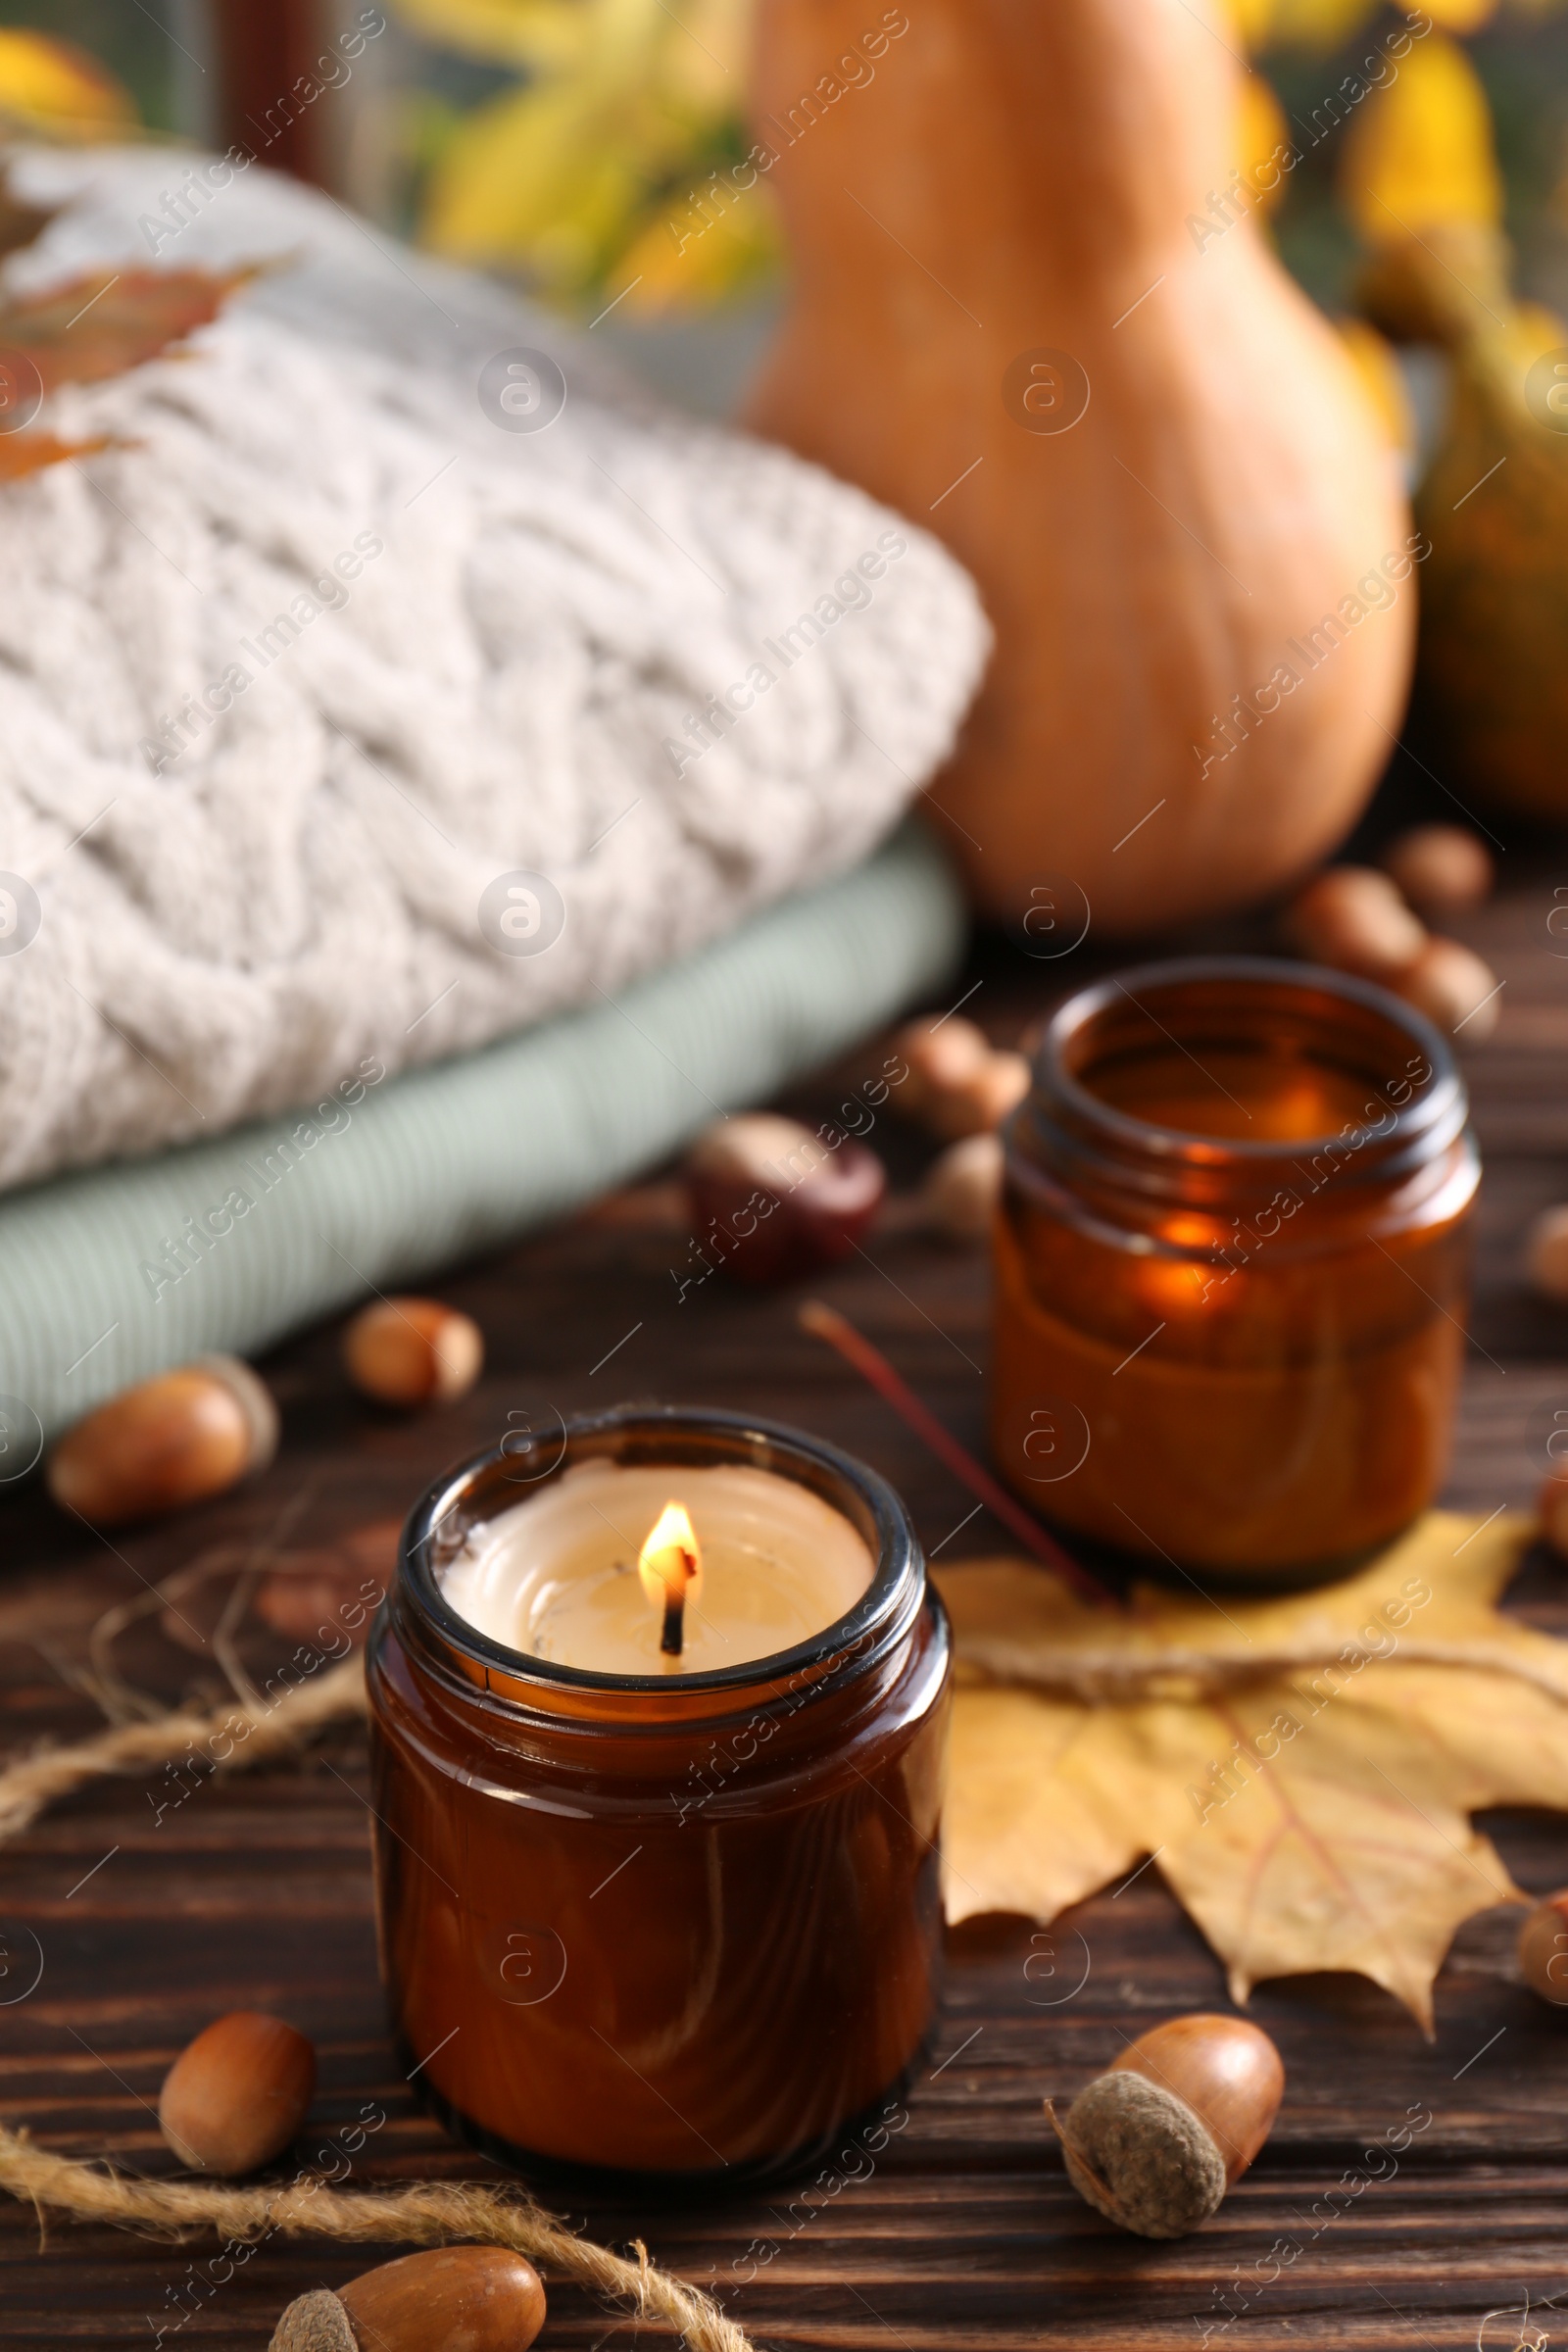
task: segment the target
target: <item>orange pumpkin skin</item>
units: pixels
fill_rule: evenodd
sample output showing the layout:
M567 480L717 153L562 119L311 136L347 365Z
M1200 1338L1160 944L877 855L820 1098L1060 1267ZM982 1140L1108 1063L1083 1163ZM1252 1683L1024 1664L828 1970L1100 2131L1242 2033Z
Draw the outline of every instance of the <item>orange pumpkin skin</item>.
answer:
M1258 900L1313 864L1353 822L1393 746L1409 685L1417 575L1390 582L1385 560L1407 561L1412 526L1397 468L1337 336L1278 265L1250 215L1190 226L1232 182L1237 66L1188 0L928 0L882 14L871 0L761 0L752 123L785 215L795 271L791 308L750 402L749 422L932 527L976 576L998 637L993 662L955 761L935 789L980 906L1015 918L1047 875L1065 876L1087 893L1097 930L1126 935ZM1042 347L1069 353L1089 377L1089 408L1069 430L1026 430L1008 367ZM906 24L872 62L858 36ZM1336 614L1315 666L1306 637Z

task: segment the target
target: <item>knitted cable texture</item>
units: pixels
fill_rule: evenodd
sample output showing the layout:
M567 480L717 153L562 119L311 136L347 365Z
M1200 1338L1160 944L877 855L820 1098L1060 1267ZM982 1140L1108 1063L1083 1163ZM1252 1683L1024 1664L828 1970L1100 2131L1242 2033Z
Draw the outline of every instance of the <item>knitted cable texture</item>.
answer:
M987 632L971 583L935 541L816 468L738 434L677 417L616 383L596 352L488 281L431 264L372 232L331 201L253 168L213 191L175 235L163 197L190 159L144 151L27 154L17 175L25 196L68 202L38 246L9 265L12 285L43 286L83 268L276 263L182 356L52 398L43 422L119 445L0 490L0 881L37 934L0 959L0 1186L313 1102L362 1070L435 1060L604 995L865 856L949 750L986 656ZM504 428L487 362L524 347L563 369L566 405L544 430Z

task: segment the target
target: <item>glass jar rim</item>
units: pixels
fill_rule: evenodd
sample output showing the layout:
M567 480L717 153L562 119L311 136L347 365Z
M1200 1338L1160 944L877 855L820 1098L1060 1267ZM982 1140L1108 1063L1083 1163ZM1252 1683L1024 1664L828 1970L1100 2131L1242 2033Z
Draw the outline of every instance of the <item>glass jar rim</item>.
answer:
M1440 1150L1463 1129L1468 1115L1467 1094L1453 1054L1436 1027L1415 1007L1373 983L1324 967L1280 958L1240 955L1161 959L1107 976L1074 993L1052 1015L1031 1056L1036 1085L1015 1117L1024 1120L1042 1096L1067 1115L1074 1129L1121 1154L1175 1167L1267 1166L1328 1151L1343 1142L1343 1135L1253 1142L1160 1125L1117 1108L1077 1077L1072 1050L1124 1000L1157 1030L1164 1027L1141 1000L1180 988L1237 988L1252 1005L1266 993L1319 1000L1326 1024L1335 1004L1380 1022L1419 1050L1431 1068L1403 1105L1388 1104L1393 1120L1374 1156L1384 1174L1389 1157Z
M652 1730L691 1717L691 1704L819 1674L848 1652L856 1653L853 1679L871 1669L907 1631L926 1597L925 1560L906 1509L892 1484L858 1460L814 1436L772 1421L712 1408L628 1404L560 1420L560 1452L548 1470L520 1481L508 1470L519 1457L503 1439L434 1480L411 1511L403 1529L389 1616L396 1621L402 1603L463 1662L480 1687L499 1696L525 1689L547 1706L549 1695L671 1701L667 1711L639 1719ZM679 1463L681 1437L691 1446L690 1467L717 1458L795 1478L843 1514L865 1540L873 1560L872 1582L851 1611L788 1649L701 1674L633 1676L569 1667L512 1648L469 1623L446 1602L439 1571L457 1548L439 1544L440 1530L474 1497L494 1494L514 1504L519 1485L541 1493L576 1459ZM462 1532L498 1512L463 1517Z

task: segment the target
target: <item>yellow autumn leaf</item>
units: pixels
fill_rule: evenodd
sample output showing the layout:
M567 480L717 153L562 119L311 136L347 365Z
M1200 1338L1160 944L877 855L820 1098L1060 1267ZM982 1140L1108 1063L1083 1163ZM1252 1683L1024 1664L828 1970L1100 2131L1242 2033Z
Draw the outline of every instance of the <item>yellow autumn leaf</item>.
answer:
M1392 343L1366 320L1346 317L1334 321L1380 425L1392 447L1408 457L1416 450L1418 438L1415 412Z
M1224 13L1234 30L1249 49L1255 50L1263 45L1270 35L1275 11L1274 0L1225 0Z
M1424 0L1424 11L1438 27L1447 32L1465 34L1473 32L1491 21L1497 14L1498 0Z
M665 102L700 119L744 118L754 18L753 0L672 0L663 11L664 33L656 55L659 90Z
M138 121L131 95L97 61L74 45L31 30L0 27L0 115L13 126L56 139L89 141L122 135Z
M1226 10L1233 27L1253 52L1271 42L1333 49L1377 14L1377 0L1226 0ZM1424 12L1441 30L1467 35L1489 23L1498 12L1499 0L1428 0ZM1562 0L1516 0L1516 13L1537 17L1551 12Z
M592 13L576 0L394 0L394 13L411 29L432 44L493 64L530 70L566 65L580 58L593 35Z
M1184 1827L1190 1812L1185 1780L1197 1724L1193 1705L1098 1706L961 1680L955 1698L943 1830L946 1909L952 1923L988 1912L1022 1912L1047 1925L1061 1911L1125 1874ZM961 1592L960 1568L941 1579L944 1595ZM1209 1728L1208 1747L1223 1753L1218 1717Z
M1482 83L1464 50L1454 41L1432 33L1406 56L1396 79L1367 97L1348 128L1340 181L1342 196L1361 235L1373 247L1386 247L1434 227L1456 222L1494 227L1503 216L1503 185L1494 151L1490 108Z
M432 172L424 203L424 241L441 253L474 264L523 264L548 286L570 289L591 281L646 193L643 177L625 145L603 137L603 111L595 94L570 82L511 90L470 116Z
M463 261L520 269L544 291L572 297L599 285L636 289L648 311L711 304L773 266L777 249L760 205L726 237L708 235L682 270L668 267L688 247L660 227L734 142L744 101L751 0L402 0L404 15L431 36L527 71L529 77L459 118L436 148L423 194L420 235L435 249Z
M1561 649L1568 620L1568 436L1560 429L1565 410L1562 353L1568 349L1568 326L1536 305L1514 306L1502 285L1484 281L1472 291L1452 264L1428 281L1441 287L1444 306L1437 319L1451 352L1449 395L1438 443L1416 497L1416 521L1431 534L1433 556L1423 570L1420 693L1461 787L1481 782L1498 802L1549 822L1559 822L1563 804L1563 746L1568 737L1568 671ZM1437 234L1431 240L1436 262L1449 257Z
M66 442L47 432L14 431L0 436L0 485L9 484L57 464L95 454L111 446L105 437L96 437L87 441Z
M1568 1646L1502 1615L1495 1606L1532 1529L1514 1518L1482 1523L1435 1512L1356 1576L1328 1591L1277 1599L1213 1601L1141 1588L1123 1616L1084 1606L1048 1571L1017 1561L979 1562L940 1573L960 1658L945 1843L949 1917L1011 1908L1045 1922L1151 1855L1227 1966L1236 1999L1266 1977L1327 1969L1360 1972L1397 1996L1430 2028L1432 1982L1457 1927L1474 1912L1519 1897L1494 1849L1470 1825L1472 1811L1500 1802L1568 1806Z
M739 194L718 174L702 183L695 192L684 192L662 203L621 258L606 286L610 296L623 296L622 316L666 317L706 310L770 277L782 254L782 234L773 201L760 183Z
M604 87L641 85L648 95L709 112L718 109L737 117L743 112L753 0L395 0L402 20L433 43L541 77L578 76Z
M1242 2002L1261 1980L1309 1971L1347 1971L1364 1975L1405 2003L1429 2034L1433 2026L1432 1984L1456 1929L1470 1916L1520 1895L1491 1842L1471 1829L1466 1807L1452 1794L1444 1754L1429 1758L1400 1720L1371 1717L1348 1700L1303 1723L1267 1771L1248 1779L1200 1826L1193 1816L1160 1855L1157 1868L1227 1965L1232 1997ZM1234 1757L1290 1712L1301 1719L1292 1685L1251 1692L1225 1708L1221 1728ZM1419 1772L1413 1747L1434 1767L1428 1776ZM1567 1717L1557 1741L1568 1756ZM1568 1773L1555 1777L1568 1792Z
M1269 32L1272 41L1331 50L1354 31L1376 11L1377 0L1273 0Z
M1271 210L1281 201L1288 182L1282 165L1292 146L1284 112L1271 85L1260 74L1249 73L1243 79L1240 95L1236 149L1236 160L1248 186L1257 191L1260 210Z
M1561 317L1544 306L1532 302L1521 302L1514 305L1508 322L1509 338L1522 375L1538 358L1568 345L1568 325Z

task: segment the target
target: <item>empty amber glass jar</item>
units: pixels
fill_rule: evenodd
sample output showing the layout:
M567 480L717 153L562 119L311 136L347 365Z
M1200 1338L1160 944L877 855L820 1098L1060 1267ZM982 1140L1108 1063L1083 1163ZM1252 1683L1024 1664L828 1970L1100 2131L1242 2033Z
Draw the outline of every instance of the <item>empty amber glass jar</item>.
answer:
M1252 1581L1300 1583L1341 1571L1396 1534L1433 1498L1444 1474L1462 1353L1469 1218L1480 1173L1463 1086L1446 1046L1424 1018L1383 991L1318 968L1237 956L1148 965L1080 992L1052 1018L1035 1058L1032 1093L1009 1128L1004 1203L998 1226L993 1436L1000 1469L1018 1494L1066 1532L1126 1560Z
M726 2187L800 2165L900 2086L934 2016L941 1940L937 1847L948 1698L948 1626L902 1501L875 1473L807 1435L719 1413L650 1407L569 1422L542 1480L508 1442L437 1482L410 1517L393 1590L368 1656L381 1958L397 2035L416 2083L463 2137L507 2160L584 2175ZM471 1530L590 1458L665 1467L677 1493L681 1468L740 1463L808 1486L856 1527L875 1563L870 1588L850 1614L790 1651L715 1672L655 1678L584 1672L509 1648L458 1616L442 1597L443 1574Z

